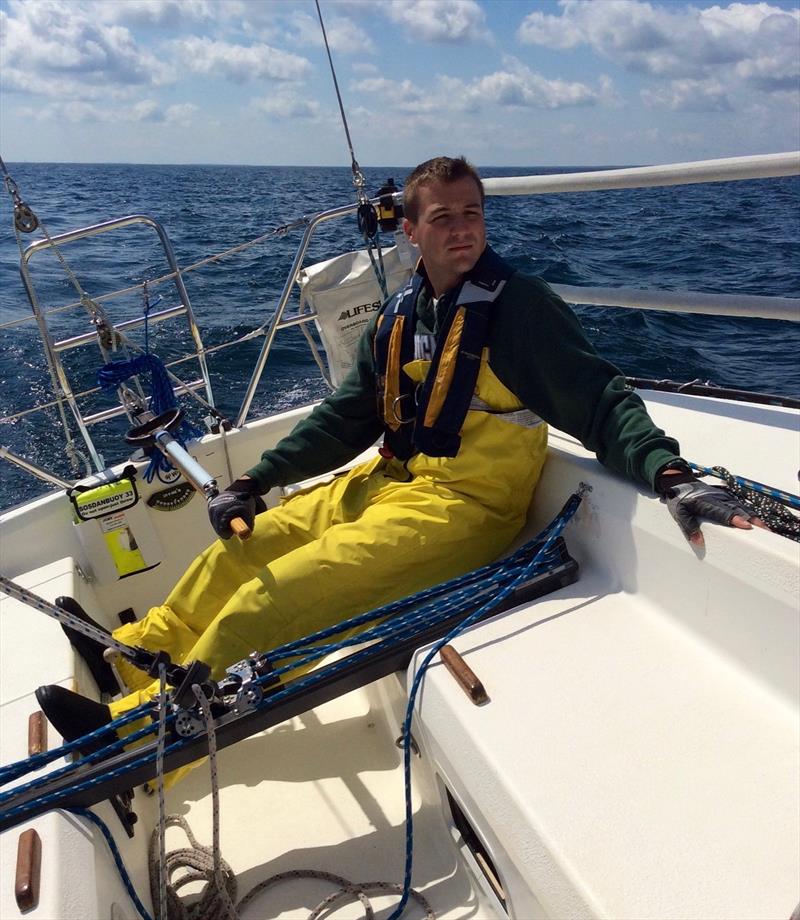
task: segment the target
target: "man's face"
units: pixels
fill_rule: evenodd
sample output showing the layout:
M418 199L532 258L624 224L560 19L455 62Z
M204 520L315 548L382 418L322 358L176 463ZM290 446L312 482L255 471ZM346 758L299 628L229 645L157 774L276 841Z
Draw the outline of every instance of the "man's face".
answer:
M404 229L410 241L418 246L428 275L437 295L457 284L465 273L472 269L485 248L486 238L484 218L479 187L471 177L465 177L449 183L435 181L420 188L418 218L415 222L404 220Z

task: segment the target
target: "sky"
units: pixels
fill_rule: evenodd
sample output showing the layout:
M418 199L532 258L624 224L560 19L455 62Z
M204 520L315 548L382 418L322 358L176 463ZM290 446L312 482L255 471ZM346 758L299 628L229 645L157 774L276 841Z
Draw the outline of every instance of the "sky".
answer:
M362 166L409 165L442 153L465 155L483 166L587 166L657 163L784 151L800 148L800 0L725 3L628 0L320 0L357 160ZM7 162L29 161L286 165L349 165L350 159L313 0L0 0L0 153Z

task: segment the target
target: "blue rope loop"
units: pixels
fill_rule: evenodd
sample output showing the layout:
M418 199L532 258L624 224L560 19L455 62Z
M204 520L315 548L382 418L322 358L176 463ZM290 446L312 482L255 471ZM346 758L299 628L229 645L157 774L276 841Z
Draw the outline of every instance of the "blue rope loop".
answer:
M164 364L157 355L148 352L129 360L111 361L97 371L97 384L104 390L115 389L132 377L147 374L150 378L150 410L157 416L178 406L169 375ZM144 473L144 479L150 483L159 471L165 473L173 469L172 463L159 451L155 449L151 455L149 464ZM184 419L174 436L184 449L188 440L199 439L202 435L202 431Z
M511 582L494 597L476 610L432 646L417 669L409 695L402 732L404 778L405 788L406 855L403 891L399 903L388 920L399 920L405 909L410 895L413 869L413 813L411 793L411 725L419 688L431 662L442 648L497 605L533 573L539 560L547 553L579 507L582 500L582 493L576 492L571 495L555 519L543 532L542 537L546 534L544 542L533 558Z

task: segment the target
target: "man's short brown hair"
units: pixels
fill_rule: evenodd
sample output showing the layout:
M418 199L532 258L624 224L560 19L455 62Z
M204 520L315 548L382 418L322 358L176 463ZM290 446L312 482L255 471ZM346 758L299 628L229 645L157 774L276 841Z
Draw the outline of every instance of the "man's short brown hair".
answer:
M473 179L479 188L482 208L485 198L483 184L475 167L463 156L456 158L441 156L426 161L417 166L407 177L403 191L404 216L414 224L419 218L419 189L424 186L436 181L448 183L454 182L466 177Z

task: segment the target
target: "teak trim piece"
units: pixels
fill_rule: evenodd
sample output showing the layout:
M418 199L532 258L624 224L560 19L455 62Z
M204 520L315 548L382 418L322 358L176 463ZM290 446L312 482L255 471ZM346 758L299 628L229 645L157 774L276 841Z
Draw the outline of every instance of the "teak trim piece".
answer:
M27 911L37 906L39 902L41 873L41 863L42 849L41 840L36 830L31 828L22 833L18 839L15 885L15 899L20 911Z
M47 719L42 711L39 710L30 714L28 722L28 756L44 753L47 749Z

